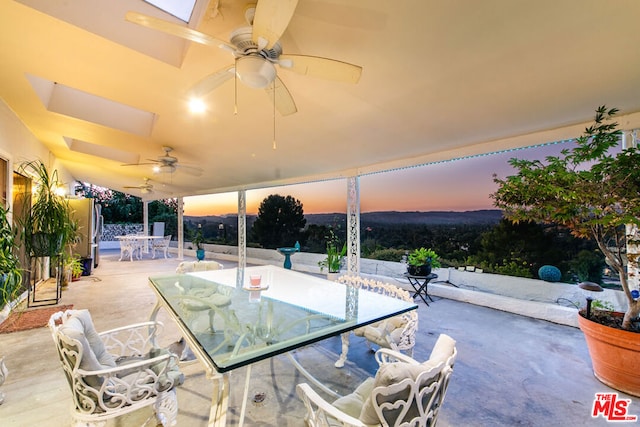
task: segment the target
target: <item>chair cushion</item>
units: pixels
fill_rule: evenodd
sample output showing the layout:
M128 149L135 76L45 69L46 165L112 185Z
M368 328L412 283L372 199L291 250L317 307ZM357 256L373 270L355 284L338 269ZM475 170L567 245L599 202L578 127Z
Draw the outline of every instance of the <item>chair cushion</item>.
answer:
M107 352L103 342L94 327L89 311L85 309L83 310L70 310L71 316L60 326L59 331L69 337L78 340L81 344L83 353L80 363L80 368L84 370L91 371L115 367L116 363L114 358L111 354Z
M214 270L223 269L223 265L216 261L182 261L176 269L176 273L181 274L190 272L194 272Z
M364 337L369 341L382 347L391 348L391 344L387 338L388 335L391 341L392 342L397 343L401 339L403 330L407 323L406 319L401 316L396 316L359 329L354 333Z
M369 397L374 386L374 378L370 377L360 384L353 392L338 399L333 402L332 405L341 411L355 418L358 418L361 412L365 400Z
M422 386L427 386L437 378L437 374L442 370L444 363L428 364L412 364L404 362L394 362L381 365L376 374L374 382L374 388L381 387L387 387L393 384L396 384L406 379L416 380L421 373L430 372L431 374L425 377L430 379ZM359 419L366 424L379 424L380 421L375 411L374 404L370 395L363 404ZM385 401L391 401L404 400L408 399L409 393L408 389L386 396ZM417 408L410 412L410 414L417 413Z
M448 335L444 334L440 334L433 348L429 358L426 362L434 363L436 364L440 362L446 362L448 358L452 356L454 352L456 341Z

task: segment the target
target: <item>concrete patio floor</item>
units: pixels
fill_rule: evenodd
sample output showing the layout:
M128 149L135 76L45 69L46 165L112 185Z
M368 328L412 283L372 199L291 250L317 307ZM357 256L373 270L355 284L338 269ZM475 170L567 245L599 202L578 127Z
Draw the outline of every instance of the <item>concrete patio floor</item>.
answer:
M609 423L602 417L592 418L591 414L595 393L614 392L593 377L589 355L581 332L577 329L470 304L435 297L429 307L419 301L419 332L414 357L419 360L426 359L438 335L443 332L456 339L459 355L446 399L440 413L439 426L602 426ZM0 356L4 356L10 373L0 390L6 394L5 402L0 407L0 426L70 426L69 408L71 397L47 327L33 330L0 335ZM175 258L118 262L119 252L106 250L92 275L70 284L59 303L90 310L99 331L148 319L156 298L147 283L148 275L173 273L179 261ZM255 364L252 373L250 391L266 391L267 399L264 405L249 404L245 425L278 426L303 426L304 407L295 395L295 384L307 381L290 366L285 356ZM296 356L317 377L343 393L352 389L364 378L375 373L376 363L362 340L352 336L348 364L342 369L333 368L333 363L340 350L340 338L334 337L297 351ZM206 426L212 387L202 368L196 363L184 366L186 381L178 390L179 407L178 426ZM237 425L245 374L239 370L231 375L230 425ZM143 411L109 422L109 426L139 426L149 417L150 411ZM177 328L162 310L158 318L166 324L160 344L167 345L179 338ZM640 415L640 399L619 393L620 398L631 399L628 415ZM233 267L233 262L223 261L226 267Z

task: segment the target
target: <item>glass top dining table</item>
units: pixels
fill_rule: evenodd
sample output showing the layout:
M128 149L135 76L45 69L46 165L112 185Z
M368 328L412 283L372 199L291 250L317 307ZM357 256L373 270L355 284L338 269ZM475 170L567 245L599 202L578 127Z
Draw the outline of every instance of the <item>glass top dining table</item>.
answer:
M252 364L286 352L294 367L320 388L324 386L321 382L308 375L291 354L291 350L418 308L416 304L338 283L319 277L273 266L258 266L241 269L235 268L174 275L149 277L149 283L157 295L157 302L150 317L154 319L161 308L165 308L176 323L190 348L206 369L214 385L208 427L226 426L230 383L229 372L246 365L246 378L238 426L243 426Z
M158 296L158 305L166 308L178 324L188 342L210 367L221 373L229 371L377 321L418 308L416 304L372 292L351 287L319 277L273 266L258 266L241 269L235 268L175 275L149 277L150 284ZM252 289L251 282L252 277L255 284L260 279L260 284ZM209 316L199 316L204 311L208 312Z

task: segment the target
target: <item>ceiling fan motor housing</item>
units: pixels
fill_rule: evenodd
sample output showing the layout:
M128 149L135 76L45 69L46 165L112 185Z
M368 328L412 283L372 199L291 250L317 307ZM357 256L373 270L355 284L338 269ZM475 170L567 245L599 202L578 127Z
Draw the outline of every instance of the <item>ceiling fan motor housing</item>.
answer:
M252 39L252 27L242 27L232 32L230 39L232 44L237 48L236 53L236 74L241 81L246 85L253 88L260 89L266 88L275 80L277 73L273 62L277 62L278 58L282 52L281 43L275 43L271 49L265 49L259 50L259 48Z

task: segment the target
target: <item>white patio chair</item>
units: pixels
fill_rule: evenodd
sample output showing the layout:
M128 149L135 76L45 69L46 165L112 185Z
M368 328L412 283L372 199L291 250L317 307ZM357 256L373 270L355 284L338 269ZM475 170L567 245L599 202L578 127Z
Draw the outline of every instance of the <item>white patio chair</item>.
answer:
M124 236L119 238L119 242L121 254L119 260L120 261L127 257L132 261L134 256L138 259L141 259L141 253L140 255L141 246L139 245L137 240L128 236Z
M179 289L181 299L180 303L187 313L188 317L192 318L199 312L208 311L209 319L210 332L215 332L214 323L214 317L219 308L227 306L231 304L230 289L213 283L207 284L199 282L189 283L182 280L183 286L178 282L174 285ZM217 270L223 269L223 265L215 261L185 261L180 263L176 269L176 273L181 274L197 271Z
M72 414L74 426L92 426L105 425L107 420L153 404L156 417L163 426L175 426L178 408L175 386L182 384L184 377L177 368L177 356L166 350L154 346L155 339L162 327L162 323L152 321L131 325L99 333L95 329L88 310L70 310L53 314L48 322L64 373L71 389L73 399Z
M221 263L214 261L182 261L176 269L176 274L182 274L192 272L214 270L223 269L224 267Z
M415 337L418 327L418 314L416 309L406 313L369 325L354 330L354 335L365 337L368 347L372 349L371 344L405 353L411 356L415 345ZM371 291L407 301L413 302L409 292L391 284L352 275L343 275L338 278L338 282L354 287ZM339 368L343 367L348 355L350 333L341 334L342 342L342 353L334 365Z
M155 259L156 254L156 250L163 251L165 259L170 257L168 250L170 243L172 235L167 235L162 239L152 239L152 258Z
M436 425L439 411L445 396L457 354L454 340L443 333L438 339L427 361L420 363L410 357L395 351L383 348L376 351L376 360L379 364L379 368L374 378L369 378L359 385L354 392L331 403L327 402L306 383L298 384L297 393L304 403L307 410L305 421L309 427L346 426L360 427L381 426L409 426L424 427Z

